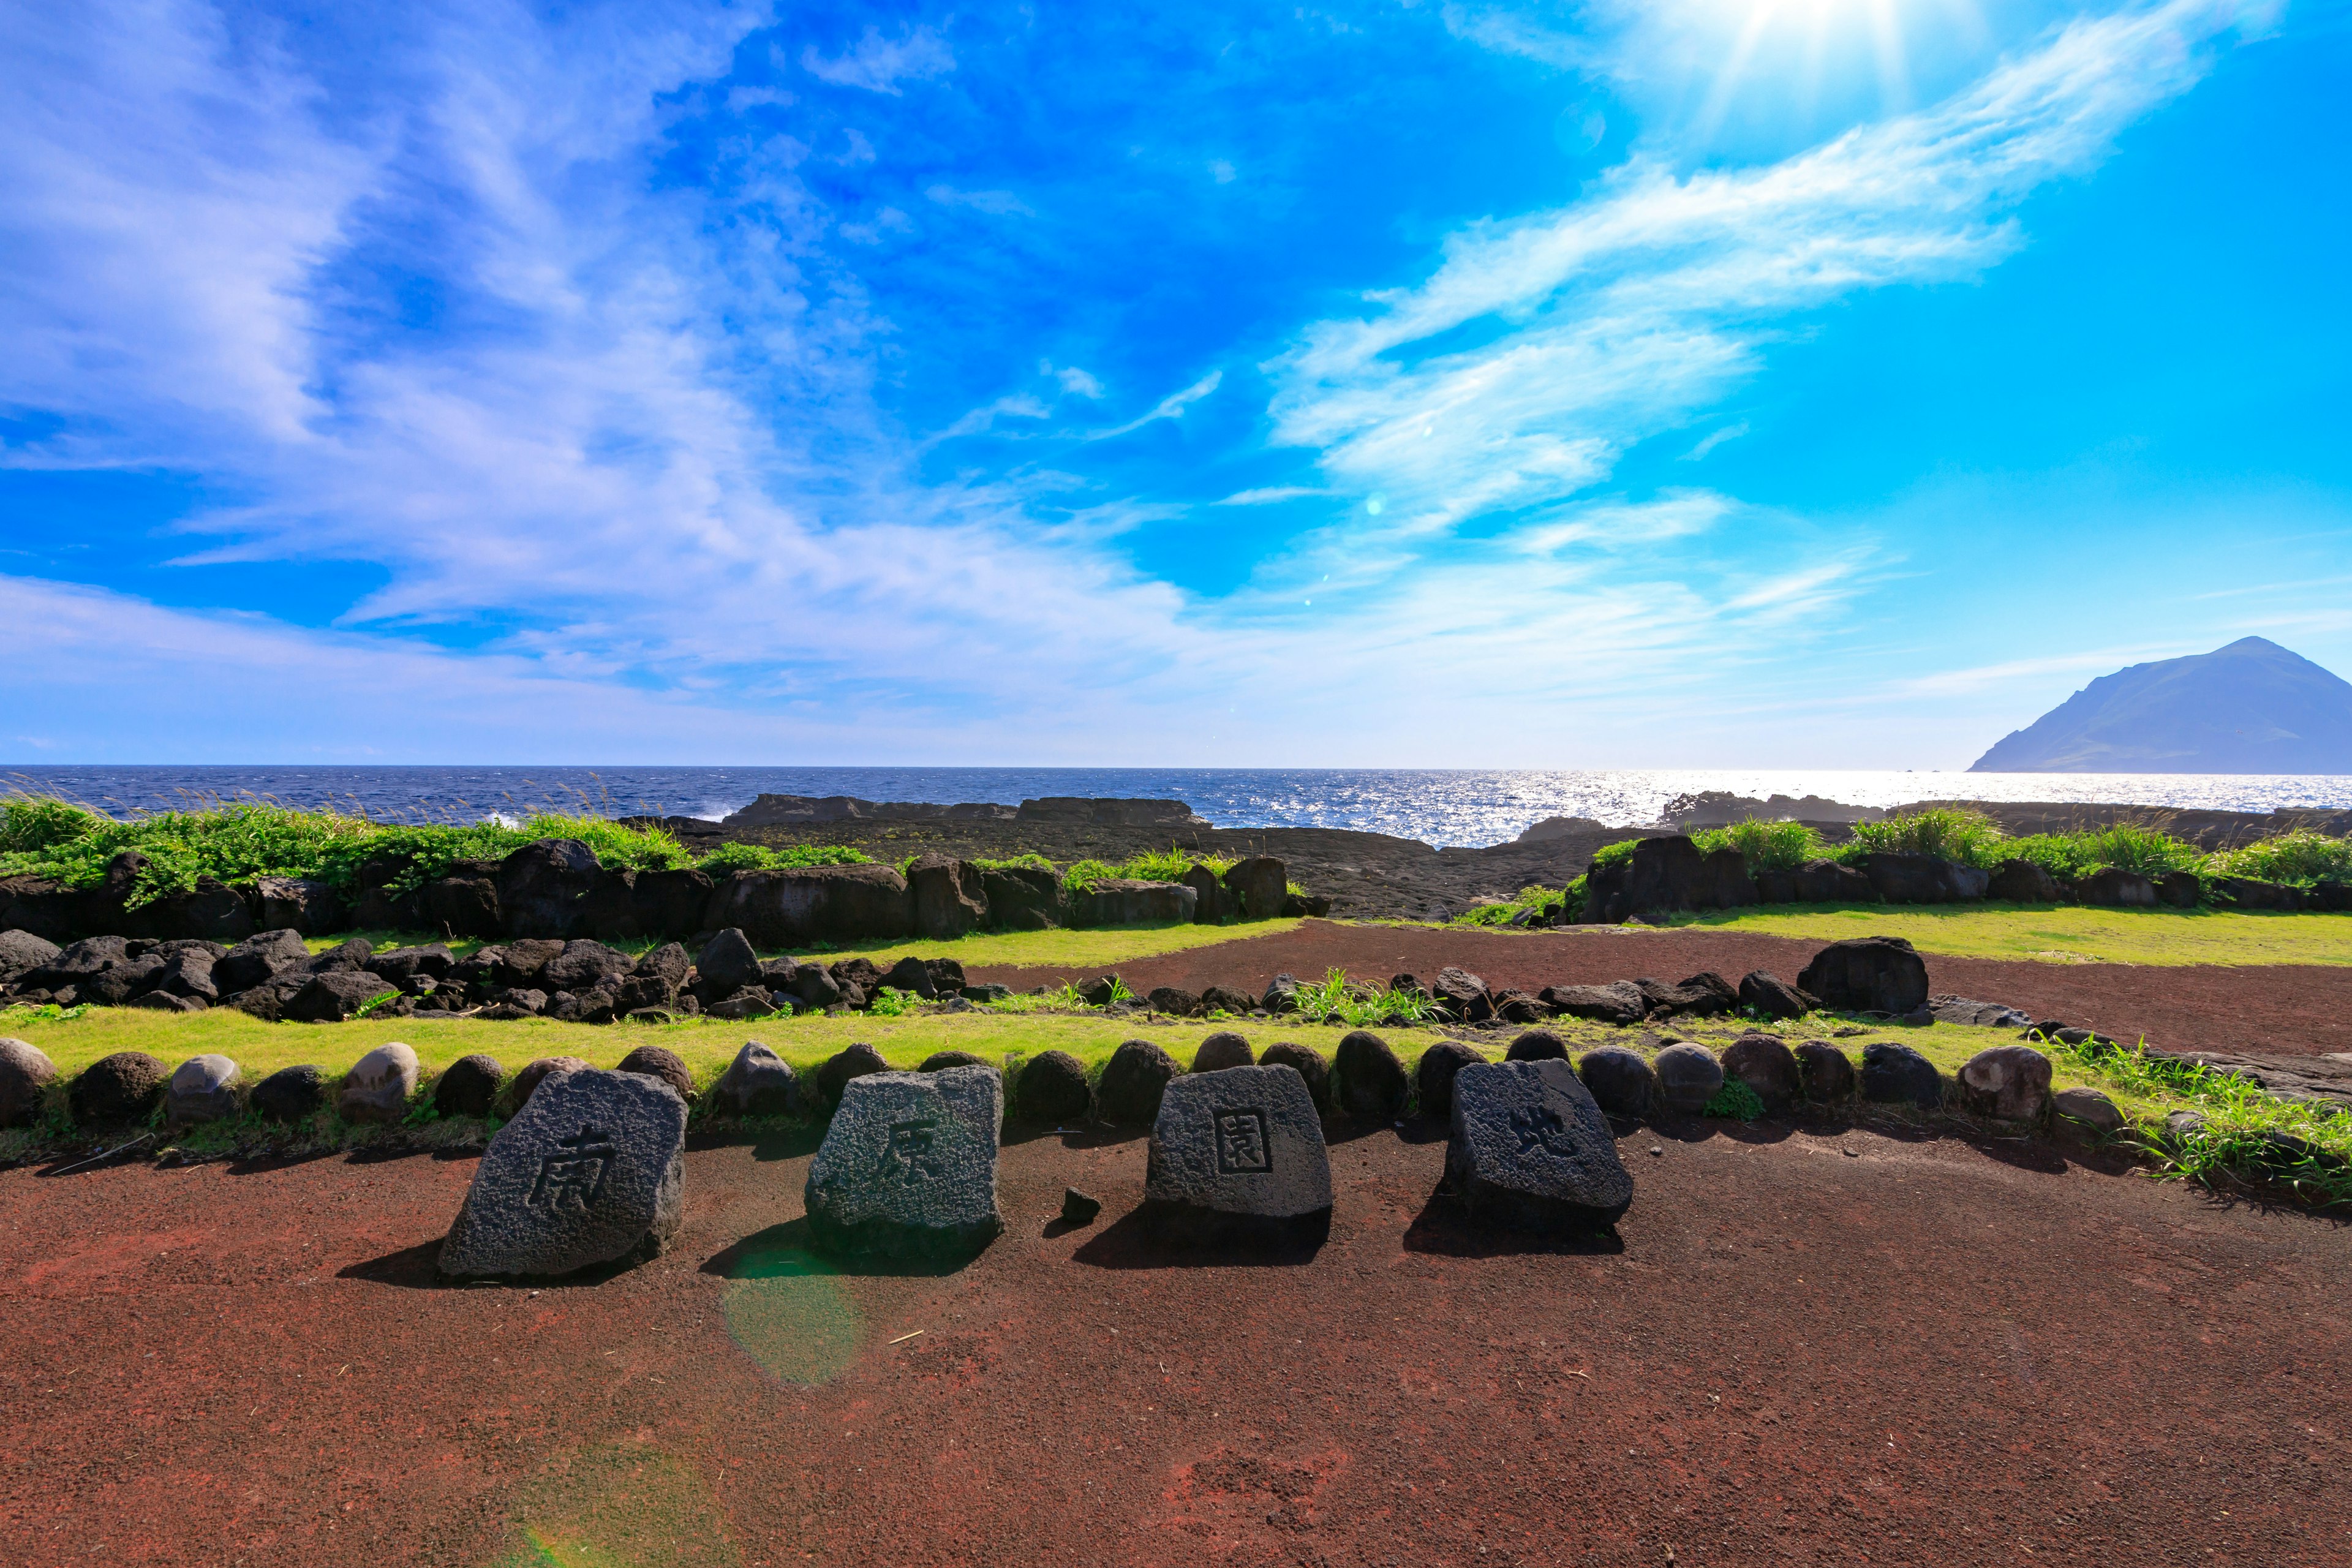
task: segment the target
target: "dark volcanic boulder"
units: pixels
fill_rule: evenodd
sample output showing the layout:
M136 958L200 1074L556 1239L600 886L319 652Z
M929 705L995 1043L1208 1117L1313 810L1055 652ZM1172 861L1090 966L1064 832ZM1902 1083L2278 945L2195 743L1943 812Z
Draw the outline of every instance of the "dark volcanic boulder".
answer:
M446 944L436 942L374 952L365 967L402 989L410 989L410 982L422 975L437 981L448 977L457 964L454 954Z
M564 942L552 939L521 939L494 949L480 949L481 954L496 951L499 955L495 972L497 983L504 986L545 989L541 981L548 965L562 952Z
M508 1075L497 1058L484 1054L471 1054L458 1059L442 1073L436 1086L434 1100L437 1112L444 1117L487 1117L491 1113Z
M1149 926L1192 923L1197 905L1197 896L1192 888L1180 884L1107 878L1071 900L1071 916L1073 924L1085 927Z
M980 928L987 919L984 884L979 868L966 861L929 854L917 859L907 872L915 935L930 940L952 940Z
M1696 1016L1719 1016L1736 1011L1740 1003L1740 991L1722 976L1713 972L1701 972L1680 982L1676 989L1693 1000L1677 1009L1678 1014Z
M1989 879L1986 897L1995 900L2014 902L2048 903L2058 901L2060 891L2056 879L2048 870L2034 862L2019 858L2002 859L1993 868Z
M1256 999L1247 994L1219 984L1212 984L1202 993L1202 1009L1208 1013L1223 1012L1230 1016L1245 1016L1257 1007Z
M1756 877L1760 900L1767 903L1864 903L1879 901L1869 878L1853 868L1825 858L1813 859L1793 869L1760 871Z
M1334 1103L1341 1114L1360 1119L1390 1121L1402 1114L1410 1084L1405 1070L1391 1047L1378 1037L1365 1030L1353 1030L1342 1037L1336 1051L1332 1071Z
M494 939L506 930L492 867L484 865L476 875L450 874L425 883L415 895L425 929L446 932L452 938Z
M847 994L833 972L818 964L806 963L794 966L788 984L782 987L803 1010L819 1011L843 1005L847 999ZM861 990L856 994L859 1004L867 1000L867 994Z
M927 1000L936 1000L939 994L939 987L929 965L922 959L909 955L898 960L881 977L880 985Z
M1804 1100L1814 1103L1834 1105L1851 1100L1855 1089L1854 1068L1844 1052L1827 1042L1816 1040L1801 1043L1793 1051L1799 1066Z
M48 941L58 942L71 936L79 926L80 894L47 879L30 876L0 878L0 929L19 930Z
M1177 1079L1167 1087L1148 1148L1143 1223L1161 1239L1192 1246L1278 1244L1314 1247L1328 1237L1332 1202L1328 1157L1318 1114L1297 1075L1278 1066L1257 1066Z
M677 1053L657 1046L638 1046L623 1058L616 1070L653 1078L667 1084L689 1103L695 1095L692 1073L683 1059Z
M1612 1226L1629 1208L1633 1188L1601 1107L1565 1060L1548 1060L1466 1066L1454 1081L1446 1166L1447 1189L1474 1222L1546 1234L1583 1231Z
M1512 1061L1527 1061L1550 1059L1566 1059L1569 1054L1565 1045L1558 1034L1549 1029L1536 1029L1524 1032L1514 1038L1507 1048L1506 1059Z
M305 935L322 935L345 927L345 909L341 898L327 882L311 879L262 876L254 883L254 901L263 930L290 929Z
M24 974L50 963L58 957L62 950L56 944L27 931L9 930L0 932L0 985L13 984Z
M980 1055L963 1050L943 1050L933 1054L924 1059L916 1070L924 1073L938 1073L963 1067L984 1067L995 1071L994 1065Z
M2038 1121L2049 1106L2052 1068L2047 1057L2025 1045L2004 1045L1979 1051L1957 1074L1958 1096L1966 1109L1977 1114L2006 1121Z
M569 1056L541 1058L530 1062L509 1081L501 1095L498 1109L509 1118L518 1113L547 1080L565 1074L590 1069L592 1065L581 1058Z
M1286 1066L1298 1073L1307 1089L1312 1102L1322 1111L1331 1109L1331 1090L1329 1068L1320 1054L1303 1045L1293 1042L1277 1042L1265 1048L1258 1058L1261 1066Z
M761 962L744 932L736 927L719 931L705 944L695 964L699 988L709 1000L730 995L746 987L761 984L762 974Z
M1654 1100L1656 1077L1649 1063L1636 1052L1612 1045L1586 1053L1577 1063L1578 1075L1602 1110L1612 1116L1636 1120L1648 1114Z
M739 1118L782 1116L801 1110L801 1083L793 1068L761 1041L748 1041L709 1091L706 1103L716 1115Z
M1150 989L1145 1001L1150 1010L1173 1016L1189 1017L1197 1015L1202 1009L1201 999L1194 994L1176 986L1160 986Z
M510 937L566 939L581 933L586 923L586 902L597 888L602 872L593 851L579 840L551 837L522 846L499 861L494 879L503 930Z
M1051 1049L1024 1062L1015 1082L1013 1111L1024 1121L1061 1126L1076 1125L1086 1121L1092 1096L1084 1066L1074 1055Z
M567 991L578 994L599 989L617 990L621 980L632 972L635 960L629 954L593 940L576 939L567 942L560 953L546 965L540 983L550 991Z
M1714 1054L1696 1044L1675 1043L1662 1049L1652 1063L1656 1083L1654 1102L1677 1115L1698 1115L1722 1087L1724 1077L1722 1066Z
M312 955L298 932L289 928L259 932L234 946L214 965L213 981L224 996L248 989L286 973L305 967Z
M937 994L943 998L960 994L967 987L968 980L961 962L950 958L926 958L922 962Z
M1486 984L1481 977L1458 967L1449 966L1441 970L1432 985L1432 996L1453 1018L1465 1022L1482 1022L1493 1016L1493 1007Z
M1286 897L1286 868L1282 860L1258 855L1239 861L1226 870L1222 879L1236 908L1240 920L1257 921L1277 918L1283 913Z
M1757 1095L1769 1111L1783 1112L1794 1104L1802 1090L1802 1079L1799 1062L1785 1042L1776 1036L1752 1032L1742 1036L1723 1052L1721 1061L1726 1078L1740 1081Z
M1874 852L1859 858L1855 864L1883 901L1900 904L1927 904L1979 900L1986 896L1990 879L1986 871L1932 856L1898 852Z
M2284 911L2301 910L2307 900L2304 890L2294 886L2243 877L2222 876L2212 878L2207 885L2217 902L2238 909Z
M838 946L864 941L898 941L914 935L913 911L906 882L894 867L871 864L735 871L715 889L702 924L712 930L738 926L755 945L773 950L828 943Z
M1297 1011L1297 995L1300 984L1290 974L1279 973L1270 981L1261 998L1260 1006L1268 1014L1280 1015Z
M2158 897L2163 905L2177 908L2195 908L2203 897L2203 882L2194 871L2175 870L2157 880Z
M681 868L638 872L629 891L630 931L614 930L599 933L613 937L681 938L700 929L716 888L710 875L698 869Z
M1228 1068L1255 1065L1255 1057L1246 1038L1237 1033L1219 1031L1205 1037L1197 1050L1191 1070L1195 1073L1221 1070Z
M1003 1231L996 1190L996 1166L1003 1091L998 1074L983 1067L962 1067L936 1074L893 1072L871 1075L847 1084L821 1148L808 1167L803 1200L811 1238L822 1251L838 1256L927 1259L948 1264L969 1258Z
M1194 923L1202 924L1223 924L1234 915L1234 901L1215 871L1206 865L1195 862L1188 868L1179 880L1195 892Z
M1163 1050L1146 1040L1129 1040L1118 1046L1106 1067L1098 1087L1097 1100L1102 1119L1117 1125L1149 1126L1156 1120L1167 1084L1181 1073L1177 1062Z
M74 1079L68 1100L74 1121L84 1126L110 1127L146 1122L162 1102L170 1071L162 1061L145 1053L129 1051L111 1054L92 1064Z
M2081 903L2099 906L2152 908L2159 906L2155 884L2144 876L2108 866L2071 882L2067 889L2069 895Z
M397 989L380 976L365 970L349 969L314 975L282 1005L281 1017L289 1022L341 1023L360 1015L362 1009L385 996L399 997Z
M172 1125L183 1127L233 1119L242 1112L246 1088L239 1067L232 1058L217 1054L203 1054L184 1062L170 1075L165 1096L165 1117Z
M1798 986L1829 1008L1906 1015L1925 1006L1929 991L1926 965L1906 940L1891 937L1868 937L1836 942L1817 952L1798 977Z
M1041 930L1066 923L1067 903L1058 875L1049 868L1036 867L984 868L981 871L981 899L992 924L1009 930Z
M77 984L78 1000L86 1004L111 1006L122 1005L154 989L163 978L166 963L151 954L126 958L82 978Z
M1637 914L1740 907L1759 902L1758 888L1738 851L1728 848L1703 854L1688 837L1676 835L1642 839L1629 858L1589 871L1583 923L1617 924Z
M374 951L372 943L363 938L353 938L318 952L310 960L307 966L310 973L320 974L369 968Z
M1795 1019L1811 1010L1812 999L1801 991L1767 972L1759 970L1751 972L1741 979L1737 995L1740 1009L1767 1018L1779 1019Z
M1419 1115L1436 1121L1451 1117L1454 1082L1462 1068L1486 1060L1475 1049L1462 1042L1449 1039L1432 1044L1423 1054L1414 1071L1415 1101Z
M864 958L851 958L835 963L827 967L827 973L845 999L854 989L859 999L851 1005L864 1005L864 1000L873 997L883 984L884 971L871 961Z
M252 1090L247 1103L254 1113L267 1120L288 1124L303 1121L317 1114L326 1104L328 1090L327 1075L317 1066L302 1065L284 1068L265 1077Z
M845 1085L856 1078L891 1070L880 1054L870 1043L856 1042L820 1065L810 1077L817 1108L828 1115L838 1105Z
M0 1038L0 1129L30 1125L40 1119L47 1089L57 1077L57 1069L47 1055L22 1039Z
M1927 1058L1909 1047L1885 1041L1865 1046L1859 1084L1863 1099L1874 1103L1911 1103L1923 1110L1937 1110L1942 1103L1942 1085L1936 1068Z
M1574 985L1546 988L1539 995L1557 1015L1621 1025L1638 1023L1647 1016L1648 1004L1641 989L1631 982L1622 981L1603 985Z

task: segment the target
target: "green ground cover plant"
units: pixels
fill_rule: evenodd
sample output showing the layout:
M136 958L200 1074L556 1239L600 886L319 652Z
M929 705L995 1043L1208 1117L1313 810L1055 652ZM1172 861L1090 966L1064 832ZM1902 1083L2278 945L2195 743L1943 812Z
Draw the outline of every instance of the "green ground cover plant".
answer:
M2352 837L2338 838L2300 830L2209 858L2205 867L2206 875L2229 875L2296 885L2308 885L2325 879L2352 881Z
M1706 854L1727 848L1741 852L1751 875L1760 871L1795 869L1810 860L1822 858L1828 852L1818 832L1801 823L1751 820L1719 828L1705 829L1692 835L1695 846Z
M2249 911L2212 908L2146 910L2070 905L1986 903L1892 907L1881 904L1777 906L1653 917L1664 925L1746 931L1823 942L1876 934L1903 937L1924 953L2058 963L2249 965L2352 963L2352 943L2343 914Z
M1062 875L1063 888L1074 894L1088 892L1106 879L1128 879L1166 882L1180 881L1194 865L1202 865L1220 877L1236 862L1232 858L1173 847L1164 851L1143 851L1118 863L1088 858L1073 863ZM1051 865L1036 856L1026 858L1047 869Z
M1853 824L1851 840L1839 847L1833 857L1845 861L1873 852L1924 854L1973 866L1990 867L2002 858L2005 837L1996 824L1981 813L1959 808L1936 807L1898 813L1876 821Z
M395 893L409 891L463 860L497 860L535 839L567 837L585 843L607 869L656 870L692 867L712 871L860 863L868 858L855 847L799 845L782 849L730 843L699 858L666 830L630 827L603 816L548 810L533 813L516 826L494 821L468 824L395 824L333 811L299 811L266 802L228 803L117 819L57 798L19 794L0 802L0 876L37 875L73 888L98 884L115 855L132 849L147 858L133 886L132 906L189 891L204 875L242 888L267 875L317 879L345 890L358 886L361 868L370 861L395 863L400 868L388 885Z

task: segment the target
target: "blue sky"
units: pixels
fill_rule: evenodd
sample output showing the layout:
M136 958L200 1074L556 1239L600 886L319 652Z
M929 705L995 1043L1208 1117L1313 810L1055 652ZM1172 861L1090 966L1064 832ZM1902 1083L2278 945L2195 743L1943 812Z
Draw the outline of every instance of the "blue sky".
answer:
M2343 5L2178 4L2083 9L1988 0L1664 0L1653 5L1063 7L0 4L0 603L14 634L0 752L8 760L1958 767L2100 672L2259 634L2352 672L2352 305L2341 280L2352 222L2352 16Z

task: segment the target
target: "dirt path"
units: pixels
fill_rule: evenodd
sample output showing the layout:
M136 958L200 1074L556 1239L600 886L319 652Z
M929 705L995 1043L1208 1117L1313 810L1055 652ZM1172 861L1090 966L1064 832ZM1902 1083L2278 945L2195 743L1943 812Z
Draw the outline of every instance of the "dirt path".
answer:
M1215 982L1258 990L1277 972L1315 979L1333 966L1377 981L1403 971L1428 980L1449 963L1467 968L1493 984L1528 988L1650 976L1675 981L1706 969L1733 979L1759 967L1792 981L1822 942L1743 933L1613 928L1514 933L1309 921L1283 935L1254 938L1120 964L1118 973L1139 993L1164 984L1197 990ZM1933 989L2008 1003L2037 1016L2092 1026L2125 1041L2143 1037L2161 1047L2285 1056L2352 1051L2352 968L2337 966L2180 967L2052 963L1928 955ZM1079 971L994 967L971 971L973 977L1022 987L1076 977Z
M687 1226L671 1256L593 1288L432 1289L428 1259L472 1173L464 1159L0 1175L0 1320L8 1325L0 1514L11 1563L477 1564L1464 1563L2316 1563L2352 1561L2352 1445L2340 1392L2352 1378L2352 1231L2305 1216L2216 1205L2186 1188L2016 1154L1825 1129L1626 1140L1638 1193L1617 1249L1523 1252L1462 1235L1427 1206L1444 1147L1383 1128L1334 1146L1338 1223L1317 1257L1247 1265L1169 1258L1128 1234L1144 1166L1141 1142L1016 1144L1003 1163L1009 1233L975 1264L950 1277L833 1278L794 1250L807 1144L691 1152ZM1072 1235L1046 1224L1072 1181L1107 1199L1104 1222Z

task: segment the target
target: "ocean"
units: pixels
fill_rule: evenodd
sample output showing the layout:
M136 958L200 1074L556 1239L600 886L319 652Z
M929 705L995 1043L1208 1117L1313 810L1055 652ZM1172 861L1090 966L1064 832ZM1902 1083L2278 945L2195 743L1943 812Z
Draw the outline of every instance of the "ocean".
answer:
M1614 826L1652 823L1673 797L1712 790L1755 797L1818 795L1853 805L1885 806L1934 799L2107 803L2264 812L2282 807L2352 808L2352 776L1987 773L1879 771L1678 770L1288 770L843 767L792 768L223 766L0 766L0 788L59 795L118 816L184 807L215 800L266 799L301 808L332 807L397 821L470 821L550 806L615 816L647 813L720 818L764 793L940 803L1020 801L1044 795L1178 798L1220 826L1309 826L1361 829L1445 846L1484 846L1512 839L1529 824L1550 816L1586 816Z

